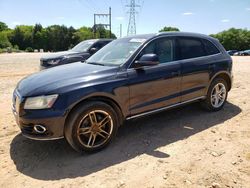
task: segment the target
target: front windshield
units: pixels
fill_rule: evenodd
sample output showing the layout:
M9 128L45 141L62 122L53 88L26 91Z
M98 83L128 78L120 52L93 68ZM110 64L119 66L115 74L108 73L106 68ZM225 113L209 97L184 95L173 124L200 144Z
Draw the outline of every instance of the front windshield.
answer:
M71 50L75 52L86 52L94 43L94 41L93 41L87 40L89 41L84 41L78 44L73 48Z
M126 60L137 50L140 45L146 41L146 39L138 38L121 38L123 39L118 39L110 43L104 47L86 61L87 63L92 64L98 64L106 66L118 66L126 62Z

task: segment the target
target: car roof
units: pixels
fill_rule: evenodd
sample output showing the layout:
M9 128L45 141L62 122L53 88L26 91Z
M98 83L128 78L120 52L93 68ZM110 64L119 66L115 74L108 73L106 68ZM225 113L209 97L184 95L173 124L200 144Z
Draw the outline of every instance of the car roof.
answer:
M108 39L104 38L106 39L90 39L84 40L81 42L87 41L92 42L90 41L94 42L107 41L113 41L115 39Z
M181 32L175 31L177 32L163 32L151 34L147 34L133 35L125 37L123 38L140 38L149 39L159 36L175 36L190 37L194 37L210 39L216 39L214 38L204 34L188 32Z
M113 41L115 39L110 39L105 38L101 39L96 39L96 41Z

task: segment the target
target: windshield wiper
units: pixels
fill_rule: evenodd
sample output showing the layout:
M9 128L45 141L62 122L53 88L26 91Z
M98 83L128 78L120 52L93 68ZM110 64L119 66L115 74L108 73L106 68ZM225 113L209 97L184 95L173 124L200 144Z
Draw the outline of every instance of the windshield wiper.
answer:
M88 62L86 61L87 64L99 65L104 66L104 64L96 62Z

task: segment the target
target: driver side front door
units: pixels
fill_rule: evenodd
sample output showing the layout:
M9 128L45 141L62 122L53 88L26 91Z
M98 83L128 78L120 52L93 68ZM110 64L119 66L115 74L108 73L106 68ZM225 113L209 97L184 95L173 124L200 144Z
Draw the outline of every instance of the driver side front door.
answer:
M149 66L137 69L132 67L128 70L129 87L130 95L130 110L131 116L145 112L155 110L175 104L180 102L180 93L181 79L180 74L181 66L179 62L175 60L175 39L170 37L162 37L152 41L147 45L138 56L138 58L145 54L154 54L158 55L160 64L153 66Z

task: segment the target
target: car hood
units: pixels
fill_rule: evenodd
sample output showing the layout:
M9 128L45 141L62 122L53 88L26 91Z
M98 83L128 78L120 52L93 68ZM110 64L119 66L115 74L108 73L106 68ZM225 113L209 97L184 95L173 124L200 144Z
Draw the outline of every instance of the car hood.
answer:
M52 53L50 53L46 55L41 58L42 60L53 59L61 58L65 56L68 56L80 54L80 52L77 52L69 50L68 51L64 51ZM81 52L84 53L88 53L86 52Z
M95 65L78 62L73 64L64 65L42 71L31 75L25 78L18 83L17 90L22 97L34 96L51 94L55 93L59 94L64 92L68 89L79 87L85 87L86 85L90 85L96 82L101 82L109 80L114 78L117 72L118 67L114 67Z

